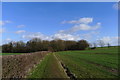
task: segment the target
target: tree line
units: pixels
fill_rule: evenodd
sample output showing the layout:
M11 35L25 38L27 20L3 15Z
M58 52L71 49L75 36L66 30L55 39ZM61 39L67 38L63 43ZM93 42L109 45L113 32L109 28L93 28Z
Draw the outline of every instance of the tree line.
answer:
M42 40L38 38L33 38L35 39L32 39L26 42L26 43L22 41L14 42L10 42L6 44L3 44L2 47L2 52L5 53L27 53L39 51L50 51L54 52L59 51L74 50L84 50L90 46L88 42L85 40L74 41L68 40L67 41L65 40L57 39L49 41L47 40Z

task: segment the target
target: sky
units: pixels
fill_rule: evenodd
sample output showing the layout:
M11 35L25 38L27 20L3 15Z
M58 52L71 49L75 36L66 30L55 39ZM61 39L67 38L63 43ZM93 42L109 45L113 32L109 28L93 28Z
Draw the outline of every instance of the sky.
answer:
M106 43L111 43L112 45L116 45L118 40L118 10L117 3L113 2L3 2L2 5L2 21L0 21L0 25L2 25L2 29L0 29L0 33L2 33L2 44L12 41L18 41L22 40L26 42L27 41L33 38L39 38L43 40L52 40L57 38L65 40L73 40L77 41L83 39L84 39L90 42L94 42L98 40L102 40Z
M7 2L116 2L120 1L120 0L2 0L0 1Z

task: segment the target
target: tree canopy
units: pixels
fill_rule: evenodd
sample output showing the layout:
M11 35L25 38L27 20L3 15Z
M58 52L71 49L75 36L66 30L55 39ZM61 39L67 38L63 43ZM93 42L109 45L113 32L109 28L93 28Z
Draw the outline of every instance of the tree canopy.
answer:
M58 39L49 41L47 40L42 40L37 38L33 38L35 39L32 39L26 42L26 43L22 41L14 42L10 42L7 44L3 44L2 47L2 52L5 53L26 53L40 51L51 51L55 52L58 51L73 50L83 50L87 48L88 46L89 48L89 44L86 40L72 41Z

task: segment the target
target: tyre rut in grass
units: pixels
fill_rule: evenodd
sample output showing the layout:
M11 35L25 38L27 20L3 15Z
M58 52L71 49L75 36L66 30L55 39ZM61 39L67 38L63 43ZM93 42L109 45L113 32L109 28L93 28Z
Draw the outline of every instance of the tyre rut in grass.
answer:
M65 64L64 64L57 58L55 54L54 55L57 59L60 64L64 70L66 75L67 75L70 80L77 80L76 76L74 75L76 74L71 73L71 70L70 72L69 68L66 67Z
M73 73L70 73L72 72L68 69L70 68L67 68L61 61L61 64L65 70L67 74L68 77L69 75L70 80L77 80L77 79Z

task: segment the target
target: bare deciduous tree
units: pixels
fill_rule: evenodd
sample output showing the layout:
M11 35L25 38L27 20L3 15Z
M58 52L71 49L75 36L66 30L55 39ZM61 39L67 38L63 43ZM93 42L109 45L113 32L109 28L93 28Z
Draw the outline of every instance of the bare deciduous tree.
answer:
M108 49L110 47L110 43L107 43Z
M99 40L97 41L99 46L102 47L104 47L105 44L103 40Z

